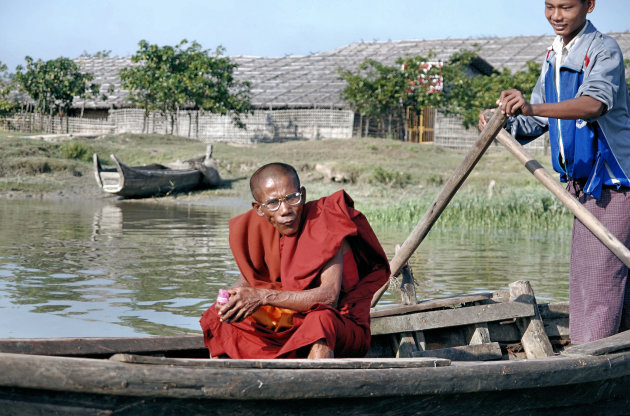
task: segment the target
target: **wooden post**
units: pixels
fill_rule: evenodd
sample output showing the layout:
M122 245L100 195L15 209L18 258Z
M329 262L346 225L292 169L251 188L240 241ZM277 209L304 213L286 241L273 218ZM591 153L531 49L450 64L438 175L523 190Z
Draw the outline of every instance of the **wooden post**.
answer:
M474 325L474 327L470 327L469 334L468 339L469 337L469 345L476 345L486 343L490 343L491 341L488 327L487 323L479 323Z
M402 278L400 287L401 297L401 304L406 305L412 305L417 304L417 300L415 287L415 283L413 275L408 263L405 263L402 268L401 271ZM396 252L400 251L400 245L396 245Z
M401 269L402 279L400 289L402 305L412 305L417 304L417 302L414 279L408 264L405 264ZM413 332L403 332L400 336L394 335L398 343L396 354L396 358L407 358L412 357L414 352L418 351L416 340ZM424 336L422 331L418 331L422 340L424 342ZM396 246L396 252L400 249L399 245Z
M555 355L553 349L546 333L544 327L536 302L533 290L529 281L517 281L509 284L510 298L510 302L517 302L534 305L534 315L529 318L519 318L516 322L522 334L521 341L526 354L527 358L541 358Z
M395 350L395 354L396 358L408 358L412 357L414 352L418 351L412 332L403 332L399 338L397 334L392 336L396 338Z
M416 344L418 351L425 351L426 349L426 342L425 338L424 333L423 331L415 331L414 333L416 341Z
M441 214L497 135L508 117L496 110L477 140L445 185L412 232L405 241L390 263L392 277L398 275L402 267L406 263L435 223ZM375 305L388 287L389 281L375 293L372 300L371 306Z

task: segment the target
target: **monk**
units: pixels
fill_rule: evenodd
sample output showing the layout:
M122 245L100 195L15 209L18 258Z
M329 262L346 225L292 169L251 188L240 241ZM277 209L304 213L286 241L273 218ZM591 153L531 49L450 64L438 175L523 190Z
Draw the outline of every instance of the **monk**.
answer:
M292 166L282 163L270 163L258 169L249 180L253 200L251 210L230 220L229 243L242 277L228 291L230 295L226 304L214 304L203 315L200 322L204 335L204 341L212 357L249 358L306 358L361 357L368 352L370 341L369 310L373 294L387 281L390 271L387 258L376 236L364 216L354 208L352 199L343 191L305 204L306 190L301 184L297 173Z

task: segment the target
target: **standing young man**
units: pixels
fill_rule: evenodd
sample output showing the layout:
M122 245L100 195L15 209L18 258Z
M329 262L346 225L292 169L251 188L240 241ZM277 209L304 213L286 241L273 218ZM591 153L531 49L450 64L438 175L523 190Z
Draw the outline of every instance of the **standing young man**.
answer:
M543 63L541 75L528 102L520 91L512 90L503 91L498 102L501 111L510 117L507 128L516 138L527 141L549 131L553 166L569 191L623 243L630 248L630 99L625 79L624 61L620 48L614 39L599 32L586 17L595 9L595 0L545 0L545 15L557 35ZM572 343L582 343L596 340L630 328L630 287L628 268L576 218L573 229L570 269L570 334ZM480 116L479 128L485 127L485 110Z

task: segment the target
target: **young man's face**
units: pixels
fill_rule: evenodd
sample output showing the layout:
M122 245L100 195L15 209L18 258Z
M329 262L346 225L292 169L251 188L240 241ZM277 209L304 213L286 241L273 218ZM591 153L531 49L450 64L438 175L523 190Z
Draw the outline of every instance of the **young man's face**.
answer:
M588 13L592 12L595 6L595 0L545 0L545 15L552 26L556 34L562 36L565 45L573 39L582 28L586 21L586 17Z

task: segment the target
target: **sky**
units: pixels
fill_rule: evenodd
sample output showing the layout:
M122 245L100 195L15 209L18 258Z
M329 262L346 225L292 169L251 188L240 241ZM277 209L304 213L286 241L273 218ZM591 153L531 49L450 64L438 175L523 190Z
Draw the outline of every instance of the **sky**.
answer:
M140 40L159 45L175 45L184 39L200 43L204 49L214 50L219 45L224 47L226 56L282 57L288 55L306 55L342 47L354 42L400 40L532 35L553 34L544 16L544 0L274 0L20 0L0 0L0 61L7 65L10 72L14 72L16 65L25 65L24 56L45 60L61 57L74 58L84 53L93 54L100 51L111 51L110 56L130 56L136 52ZM597 0L595 11L589 17L601 32L630 31L630 0Z

